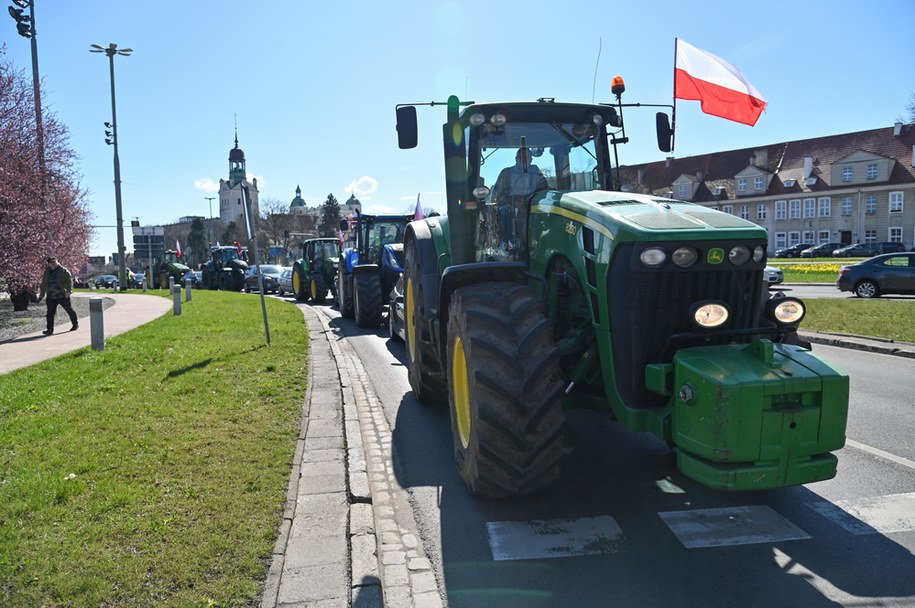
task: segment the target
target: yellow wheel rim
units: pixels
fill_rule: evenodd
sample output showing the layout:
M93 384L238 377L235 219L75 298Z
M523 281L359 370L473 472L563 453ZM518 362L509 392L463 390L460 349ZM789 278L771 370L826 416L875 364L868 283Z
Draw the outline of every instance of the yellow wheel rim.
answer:
M463 343L459 336L454 343L452 357L451 379L454 397L454 412L459 438L464 449L468 448L470 443L471 427L470 394L468 373Z
M317 291L316 282L313 278L310 283L311 297L314 299L318 298L317 297Z
M416 339L414 327L414 301L412 285L412 279L408 278L406 283L405 306L405 330L408 342L408 346L407 351L409 359L411 363L415 362L416 343Z
M300 292L301 288L301 282L299 273L294 272L292 277L293 291L297 296Z

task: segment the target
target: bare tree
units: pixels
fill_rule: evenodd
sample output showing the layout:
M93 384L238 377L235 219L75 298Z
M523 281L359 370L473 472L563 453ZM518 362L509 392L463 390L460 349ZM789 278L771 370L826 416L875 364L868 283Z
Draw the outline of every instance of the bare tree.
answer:
M906 118L904 121L908 124L915 124L915 92L913 92L905 106Z

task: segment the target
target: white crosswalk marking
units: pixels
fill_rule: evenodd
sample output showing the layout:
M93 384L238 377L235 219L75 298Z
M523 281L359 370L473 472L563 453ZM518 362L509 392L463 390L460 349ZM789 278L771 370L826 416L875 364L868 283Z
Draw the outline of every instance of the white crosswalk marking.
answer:
M614 518L610 516L600 516L577 519L486 522L490 547L495 561L553 558L608 553L615 553L619 551L622 532Z
M915 530L915 492L854 500L841 500L833 502L822 501L807 504L815 511L855 535L881 533L885 534L911 531Z
M765 543L812 538L807 534L766 505L664 512L658 514L686 548L695 548Z

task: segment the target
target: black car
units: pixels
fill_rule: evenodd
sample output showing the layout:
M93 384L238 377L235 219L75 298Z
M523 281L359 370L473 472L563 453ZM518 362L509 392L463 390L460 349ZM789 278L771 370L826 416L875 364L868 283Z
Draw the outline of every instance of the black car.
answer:
M878 254L878 252L875 244L861 243L850 245L848 245L833 252L833 257L870 257Z
M279 279L284 269L282 266L274 265L260 265L259 267L264 289L264 293L274 292L278 292L279 286ZM244 279L243 288L244 292L249 293L260 290L257 272L258 266L253 265L247 269Z
M871 298L886 294L915 295L915 252L903 253L883 254L840 269L836 285L838 290L852 292L857 296L863 298Z
M833 253L836 250L846 246L846 243L824 243L804 250L800 253L800 257L805 258L830 257Z
M900 242L882 242L874 244L879 254L893 253L900 252L905 252L906 250L904 243Z
M776 250L772 257L779 258L791 258L800 257L802 251L815 246L813 243L801 243L785 248Z
M108 274L106 275L101 275L97 277L94 282L95 289L104 288L113 288L117 287L118 280L115 275Z

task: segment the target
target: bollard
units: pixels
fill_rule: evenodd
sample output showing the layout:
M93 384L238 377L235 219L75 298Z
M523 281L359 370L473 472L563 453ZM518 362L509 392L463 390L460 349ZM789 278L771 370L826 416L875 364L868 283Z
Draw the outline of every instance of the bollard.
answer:
M192 301L192 281L189 279L185 281L185 301L188 302Z
M147 291L147 281L145 277L144 278L142 281L142 288L144 293L148 292Z
M171 291L173 288L175 284L175 281L173 276L169 276L168 280L169 290Z
M172 285L171 291L173 298L173 304L174 316L181 316L181 291L180 286Z
M103 299L99 297L92 297L89 302L90 314L90 324L91 346L93 350L103 351L105 347L104 334L103 307Z

